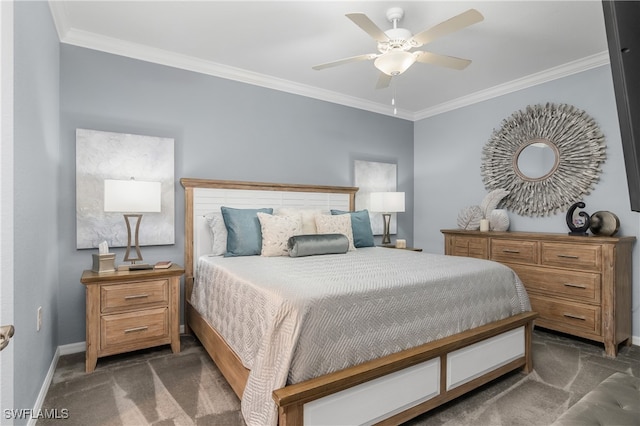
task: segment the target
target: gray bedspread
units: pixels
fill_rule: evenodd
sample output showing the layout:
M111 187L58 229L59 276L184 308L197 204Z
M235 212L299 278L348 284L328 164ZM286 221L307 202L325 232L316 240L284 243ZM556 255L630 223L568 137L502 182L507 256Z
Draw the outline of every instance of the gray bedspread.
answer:
M475 259L374 247L341 254L304 257L203 257L199 260L191 303L221 335L251 371L242 400L242 413L248 425L276 424L277 412L271 394L274 389L332 372L530 310L530 303L523 285L512 270L498 263Z

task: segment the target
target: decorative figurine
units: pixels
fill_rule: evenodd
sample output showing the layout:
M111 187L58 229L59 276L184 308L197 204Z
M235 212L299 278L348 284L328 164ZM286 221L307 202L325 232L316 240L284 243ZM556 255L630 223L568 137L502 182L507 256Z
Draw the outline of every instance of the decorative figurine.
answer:
M584 202L577 202L570 207L567 212L566 217L566 223L570 230L569 235L583 236L587 236L590 225L590 217L588 213L581 211L578 214L579 218L574 218L574 213L577 208L583 208L586 206Z

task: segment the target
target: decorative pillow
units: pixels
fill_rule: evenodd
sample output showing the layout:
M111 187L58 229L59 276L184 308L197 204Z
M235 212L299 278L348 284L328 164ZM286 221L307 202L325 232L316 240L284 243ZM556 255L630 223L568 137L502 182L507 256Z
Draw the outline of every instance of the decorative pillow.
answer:
M288 239L288 252L290 257L298 257L315 255L334 254L341 254L346 253L349 249L349 239L343 234L315 234L311 235L297 235L293 236Z
M371 225L369 213L366 209L354 212L336 210L332 209L331 211L332 215L336 215L349 214L351 217L351 224L353 233L354 245L356 248L363 247L371 247L375 245L375 243Z
M257 216L261 226L262 240L261 256L284 256L288 255L288 250L287 243L290 237L300 234L302 228L300 216L279 216L258 212Z
M353 233L351 225L351 215L316 215L315 220L318 234L343 234L349 239L349 250L355 250L353 239Z
M224 220L221 212L213 212L205 215L206 222L210 230L210 234L212 243L211 248L211 254L217 256L225 255L227 243L227 230L225 226Z
M327 214L329 211L323 211L319 209L308 209L288 208L279 208L276 212L277 215L294 216L300 216L302 221L302 230L301 234L316 234L317 230L315 222L315 216L318 214Z
M256 255L261 253L262 244L261 227L257 216L257 212L270 213L274 210L270 208L256 209L237 209L222 206L221 211L227 231L227 244L225 257Z

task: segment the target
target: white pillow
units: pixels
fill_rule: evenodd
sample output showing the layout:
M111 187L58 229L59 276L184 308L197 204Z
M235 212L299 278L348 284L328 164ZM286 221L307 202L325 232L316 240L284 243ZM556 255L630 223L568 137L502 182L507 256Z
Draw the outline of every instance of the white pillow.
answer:
M351 215L347 214L341 215L315 215L315 221L318 234L344 234L349 239L349 250L351 251L356 250L354 243L353 234L351 223Z
M317 230L315 220L315 216L319 214L328 214L328 211L323 211L320 209L307 209L289 208L285 207L283 208L279 208L276 212L277 215L288 216L300 216L302 223L302 230L301 234L317 234Z
M288 242L289 238L295 235L300 235L302 231L302 224L299 216L285 216L271 215L266 213L258 212L257 215L261 226L262 236L262 241L261 256L288 256Z
M227 231L222 214L221 212L213 212L205 215L205 219L209 227L211 239L212 240L211 255L220 256L226 254L227 242Z

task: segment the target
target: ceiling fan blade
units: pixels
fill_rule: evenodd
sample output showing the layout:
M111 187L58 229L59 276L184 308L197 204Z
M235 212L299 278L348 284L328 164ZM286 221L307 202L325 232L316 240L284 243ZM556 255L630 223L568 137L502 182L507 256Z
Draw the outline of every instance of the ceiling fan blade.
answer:
M416 55L416 61L422 63L426 63L441 66L458 70L461 70L467 67L472 61L467 59L465 59L449 56L437 54L430 52L426 52L418 51L413 53Z
M469 10L440 23L428 29L413 36L412 40L422 45L426 44L434 40L479 22L484 19L483 15L475 9L469 9Z
M321 64L311 67L315 70L320 70L345 64L353 62L375 59L379 55L375 54L363 54L365 55L360 55L339 60Z
M382 72L381 72L378 79L376 86L376 89L380 89L387 88L390 84L392 77L392 76L386 74Z
M385 33L373 22L364 14L360 13L352 13L344 15L351 20L362 29L366 32L374 39L379 42L386 42L390 40Z

